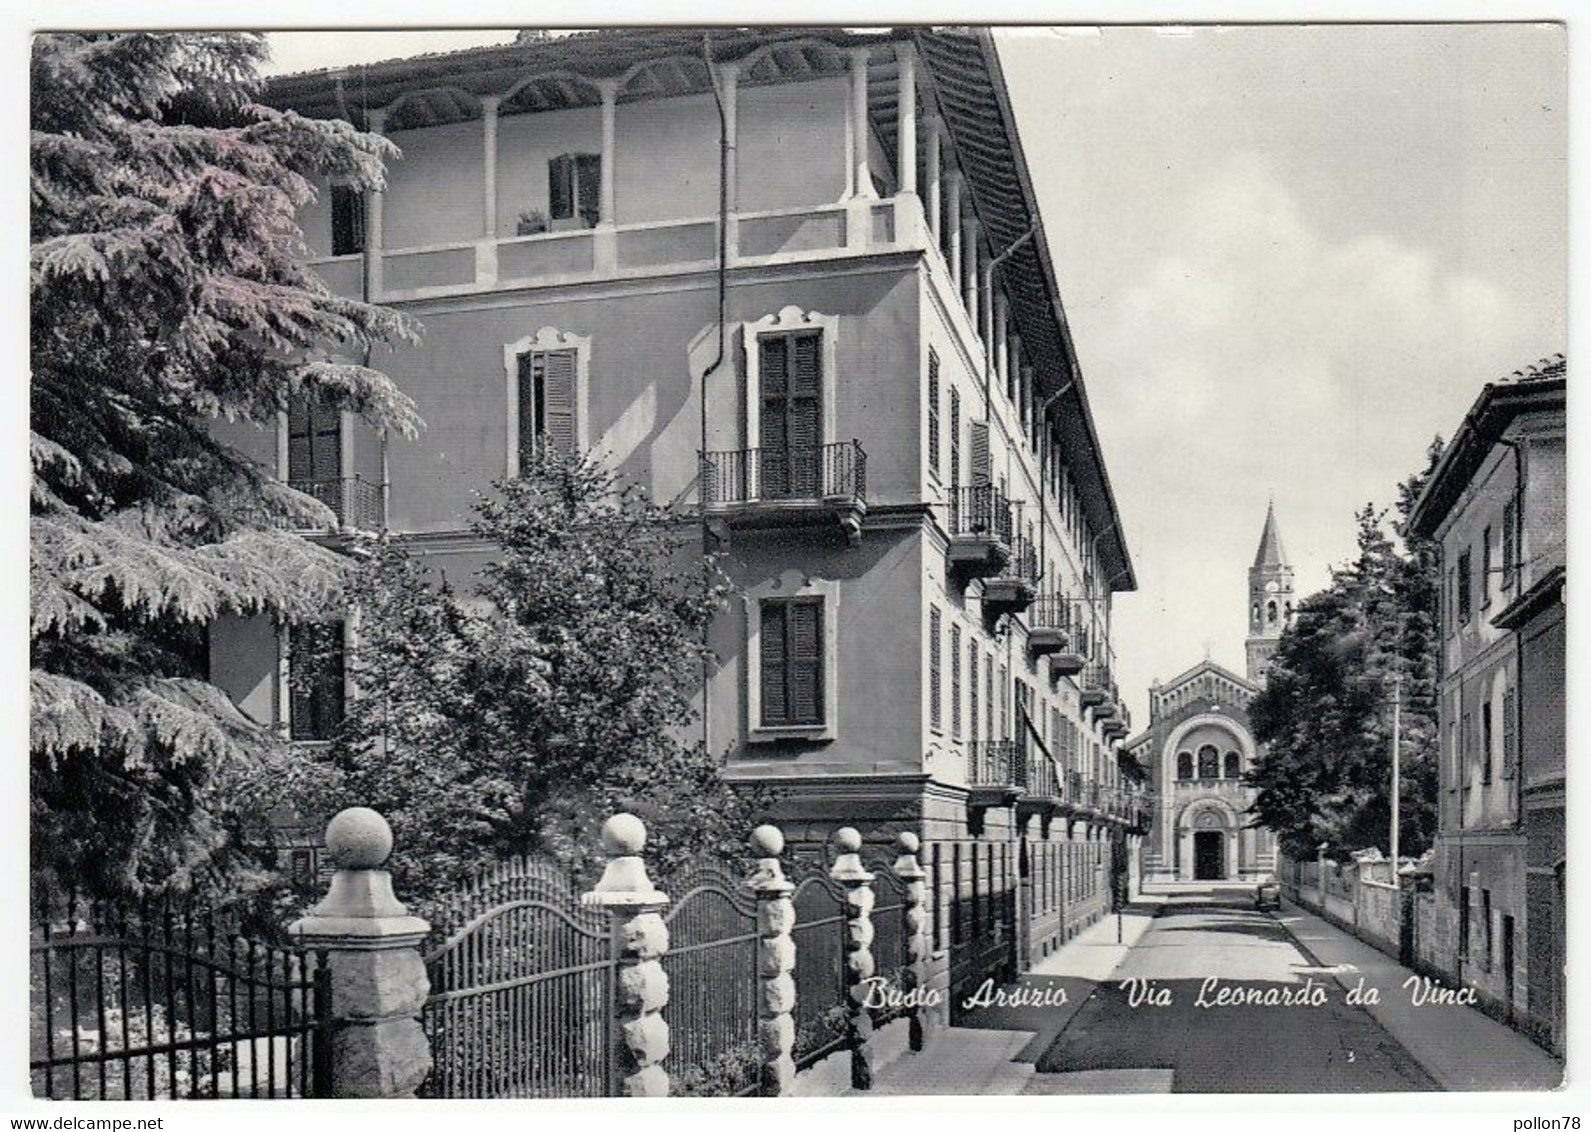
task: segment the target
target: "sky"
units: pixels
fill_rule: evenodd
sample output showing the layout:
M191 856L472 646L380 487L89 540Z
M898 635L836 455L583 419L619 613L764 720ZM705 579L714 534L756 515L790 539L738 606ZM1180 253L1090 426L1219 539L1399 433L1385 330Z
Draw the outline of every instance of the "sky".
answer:
M1139 586L1115 603L1118 679L1137 726L1147 724L1146 688L1209 657L1243 672L1247 573L1272 496L1301 597L1320 588L1354 549L1354 511L1367 501L1390 506L1398 482L1419 469L1433 435L1450 436L1483 384L1566 347L1566 45L1560 28L1536 24L1339 25L1000 30L996 40ZM288 71L506 41L513 32L273 33L274 70Z

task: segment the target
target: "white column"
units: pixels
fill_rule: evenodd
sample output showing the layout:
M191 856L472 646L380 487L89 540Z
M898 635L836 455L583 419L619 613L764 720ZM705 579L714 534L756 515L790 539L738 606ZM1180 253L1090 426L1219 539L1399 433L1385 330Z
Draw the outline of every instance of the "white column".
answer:
M928 115L924 123L926 132L925 143L926 168L925 173L926 190L925 207L930 231L936 247L942 247L941 153L940 122L936 115Z
M869 165L869 130L867 100L867 68L869 52L867 48L854 48L849 51L851 79L851 124L853 173L852 190L854 196L868 198L875 196Z
M728 211L732 214L738 210L738 65L726 64L719 68L721 83L720 95L722 99L725 118L725 130L728 146L726 174L726 184Z
M1010 359L1005 331L1006 325L1006 304L1003 294L998 294L993 304L994 334L990 341L994 357L994 367L998 382L1003 388L1008 387Z
M383 293L382 263L384 202L384 191L371 191L366 193L366 221L365 244L366 276L369 294L365 298L374 301ZM366 111L367 132L379 135L383 133L386 115L385 108Z
M601 102L601 176L599 214L599 224L610 228L616 222L615 203L615 166L617 81L608 80L600 84Z
M962 201L962 179L959 171L952 171L949 175L949 198L945 221L949 228L949 266L955 288L959 291L963 288L963 251L962 238L963 234Z
M497 189L498 127L499 96L487 96L482 98L482 115L484 162L483 185L483 234L490 239L497 237L497 212L498 208Z
M981 266L981 253L978 239L979 223L975 216L966 216L963 220L963 258L962 285L964 304L969 319L976 334L979 326L979 297Z
M897 117L898 191L903 194L915 194L917 190L917 105L915 51L909 44L898 45L898 113Z

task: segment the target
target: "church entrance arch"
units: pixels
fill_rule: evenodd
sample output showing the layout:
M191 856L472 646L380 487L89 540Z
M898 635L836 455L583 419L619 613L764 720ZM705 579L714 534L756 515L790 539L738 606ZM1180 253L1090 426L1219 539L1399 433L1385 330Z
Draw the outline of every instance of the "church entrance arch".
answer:
M1185 880L1225 880L1239 876L1239 835L1241 826L1237 813L1224 801L1217 799L1201 799L1190 804L1182 811L1178 823L1178 877Z

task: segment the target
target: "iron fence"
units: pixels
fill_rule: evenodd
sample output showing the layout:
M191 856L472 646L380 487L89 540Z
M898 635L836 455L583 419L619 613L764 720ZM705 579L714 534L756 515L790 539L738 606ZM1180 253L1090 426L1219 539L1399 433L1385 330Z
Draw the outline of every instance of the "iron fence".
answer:
M694 869L662 886L675 900L664 917L669 929L669 949L661 961L669 979L670 1054L667 1061L674 1095L739 1094L755 1091L759 1084L758 1030L757 903L744 882L713 866Z
M706 452L702 457L702 498L704 506L711 507L767 501L844 499L862 501L866 496L866 454L856 439L852 441L810 446L768 447Z
M30 933L30 1073L34 1095L57 1099L102 1100L323 1096L329 1078L328 1045L322 1038L327 1012L327 976L324 954L240 936L227 912L169 899L128 906L70 898L42 900Z
M844 979L845 910L843 889L829 877L822 862L797 861L787 869L787 876L796 886L792 896L796 920L792 933L796 951L795 981L798 990L793 1018L796 1033L793 1053L797 1068L806 1068L844 1045L846 991Z

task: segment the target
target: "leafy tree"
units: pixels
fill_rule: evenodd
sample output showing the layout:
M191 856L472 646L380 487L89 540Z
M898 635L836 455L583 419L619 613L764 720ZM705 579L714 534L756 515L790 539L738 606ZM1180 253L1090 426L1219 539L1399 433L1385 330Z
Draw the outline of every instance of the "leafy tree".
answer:
M1392 535L1386 529L1387 512L1368 504L1357 513L1358 553L1353 561L1333 572L1330 586L1301 603L1272 660L1266 687L1250 706L1257 740L1267 748L1247 779L1259 790L1252 809L1256 822L1275 831L1286 852L1308 857L1325 841L1337 855L1368 846L1386 847L1390 822L1391 727L1390 680L1401 677L1400 852L1417 855L1430 845L1435 833L1439 742L1436 713L1438 579L1434 547L1411 536L1406 526L1411 511L1443 450L1440 437L1428 448L1426 469L1400 484Z
M704 851L740 852L760 798L725 784L719 761L694 736L692 694L700 689L707 628L727 589L714 563L689 552L694 528L591 460L567 462L542 457L479 504L473 530L495 549L467 597L401 543L387 541L374 554L351 594L359 625L351 661L359 691L324 762L297 784L305 805L326 812L354 803L378 808L394 827L396 850L392 865L404 898L425 905L494 859L543 853L584 870L599 854L597 831L605 816L624 809L642 816L650 832L648 858L664 873Z
M43 35L34 39L31 63L31 797L34 871L103 894L208 884L239 865L242 825L274 747L206 678L204 626L222 612L312 617L337 600L346 569L342 559L280 528L332 521L324 506L271 480L211 428L217 420L273 426L295 396L314 396L357 412L376 427L412 434L419 424L410 403L381 373L345 359L413 333L395 312L332 295L306 265L307 249L294 219L321 177L379 186L391 144L339 122L312 121L251 102L266 47L259 36L228 33Z

